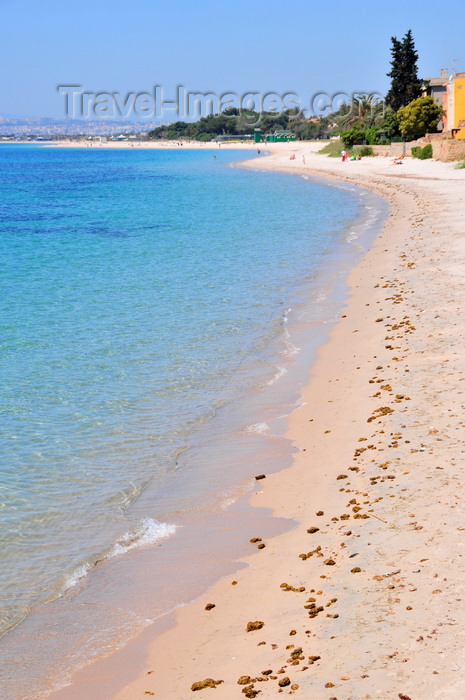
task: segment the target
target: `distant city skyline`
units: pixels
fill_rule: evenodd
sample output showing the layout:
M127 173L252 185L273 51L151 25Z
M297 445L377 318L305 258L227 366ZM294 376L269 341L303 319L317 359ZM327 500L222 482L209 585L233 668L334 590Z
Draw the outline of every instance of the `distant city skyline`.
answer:
M65 135L112 136L124 133L142 134L160 125L158 121L136 121L120 120L116 121L102 120L88 120L58 119L43 117L6 118L0 117L0 139L11 137L23 138L34 135L36 136L56 138Z
M66 118L65 99L58 86L79 86L82 91L95 95L118 94L124 108L131 104L128 95L153 94L156 86L164 92L166 102L174 100L179 84L194 93L298 95L303 108L308 111L316 94L386 93L389 85L391 35L400 38L411 28L419 56L419 76L423 78L439 75L440 69L465 71L465 49L462 32L465 9L462 2L451 0L447 7L447 20L442 12L434 13L420 0L395 0L385 7L355 0L351 5L336 0L329 5L297 0L289 8L274 0L251 3L242 0L226 5L203 0L194 3L184 0L172 5L145 0L135 0L131 4L106 0L96 3L85 0L71 5L54 0L0 0L0 59L4 69L0 76L0 116L13 118L28 117ZM178 116L174 113L161 115L162 121L174 121ZM150 100L145 99L147 121L155 120L149 114ZM143 112L143 99L137 103Z

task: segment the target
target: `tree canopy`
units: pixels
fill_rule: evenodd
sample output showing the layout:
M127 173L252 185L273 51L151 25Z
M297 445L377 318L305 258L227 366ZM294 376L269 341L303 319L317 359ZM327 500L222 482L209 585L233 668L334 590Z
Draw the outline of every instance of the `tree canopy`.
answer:
M295 110L286 110L278 114L269 112L260 113L244 110L240 111L235 108L229 108L219 114L214 114L202 117L198 121L189 123L180 121L158 127L148 133L149 138L170 140L191 139L202 141L215 140L219 135L239 136L254 134L254 128L260 129L263 134L282 129L289 130L296 134L298 139L315 139L327 136L328 128L326 120L320 120L316 123L309 120L304 120L300 118Z
M392 69L387 75L391 78L391 87L386 96L386 102L394 111L398 111L402 107L407 105L421 95L421 90L422 82L418 77L418 71L417 67L418 53L416 52L411 30L408 30L404 38L400 41L395 37L391 37L392 46L391 49L392 59L391 63Z
M412 101L411 103L399 109L397 115L401 134L408 140L418 139L428 133L433 133L437 131L437 126L443 111L441 107L435 103L433 98L429 96L424 96Z

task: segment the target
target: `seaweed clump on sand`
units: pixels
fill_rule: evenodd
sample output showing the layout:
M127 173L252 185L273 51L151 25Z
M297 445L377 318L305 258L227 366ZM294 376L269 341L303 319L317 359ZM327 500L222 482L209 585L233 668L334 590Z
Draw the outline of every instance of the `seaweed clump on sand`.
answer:
M247 623L247 627L246 630L247 632L254 631L261 629L264 625L264 621L251 621Z
M205 680L201 681L194 682L191 687L191 691L195 691L203 689L209 687L214 688L224 682L223 680L216 681L211 678L206 678Z
M286 676L279 681L278 684L279 687L285 687L291 684L291 683L290 679Z

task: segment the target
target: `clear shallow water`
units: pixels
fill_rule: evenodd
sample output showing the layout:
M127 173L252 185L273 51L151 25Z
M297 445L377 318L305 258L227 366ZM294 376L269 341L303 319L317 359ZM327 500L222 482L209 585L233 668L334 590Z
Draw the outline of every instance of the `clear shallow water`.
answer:
M226 167L245 154L218 150L214 161L210 151L124 151L0 146L0 355L1 359L0 428L0 620L7 644L13 629L45 602L67 592L101 559L127 556L126 552L171 536L187 514L229 506L239 495L264 454L278 462L291 450L273 441L273 420L291 410L298 398L288 370L306 362L303 327L318 339L317 325L331 320L339 306L329 292L363 247L362 238L379 220L378 202L353 188L333 187L285 175Z

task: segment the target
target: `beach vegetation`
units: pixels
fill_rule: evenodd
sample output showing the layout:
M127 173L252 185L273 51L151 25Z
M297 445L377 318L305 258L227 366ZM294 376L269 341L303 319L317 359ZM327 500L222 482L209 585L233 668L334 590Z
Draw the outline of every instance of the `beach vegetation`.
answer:
M380 129L375 126L368 128L363 128L361 124L354 124L350 130L344 131L341 134L341 139L345 148L350 149L356 144L368 144L372 145L378 143L378 136Z
M379 142L389 142L401 138L400 136L399 121L396 112L391 107L386 106L383 118L379 126L382 133Z
M294 133L298 140L315 140L328 138L330 130L326 120L298 120L289 122L288 129Z
M181 140L214 141L220 136L235 136L239 138L253 135L255 129L259 129L263 135L272 133L276 130L288 130L295 134L299 140L311 140L327 138L331 130L328 119L304 119L298 109L289 109L280 113L266 112L259 113L251 110L240 110L236 108L229 108L218 114L212 114L201 118L194 122L180 121L157 127L148 133L148 138L156 140Z
M202 142L207 142L211 141L215 139L216 134L207 132L203 132L196 137L196 140Z
M379 123L384 116L383 103L378 94L371 94L359 94L352 97L351 103L342 105L339 111L339 117L338 122L341 129L347 130L358 123L362 124L365 128L369 128Z
M401 41L394 36L390 38L392 43L391 50L392 59L391 62L391 70L387 75L391 80L391 86L386 96L386 103L396 112L401 108L409 104L414 100L420 97L423 81L418 78L418 70L417 66L418 54L415 49L414 41L411 30L408 31Z
M342 141L339 139L333 139L323 146L319 151L320 155L321 154L327 155L331 157L340 157L342 151L344 147Z
M392 57L390 74L391 86L383 102L377 94L359 94L353 96L351 103L342 104L339 110L328 116L333 127L333 134L338 134L345 149L350 150L357 144L362 145L388 144L393 141L411 140L423 136L426 132L436 132L442 110L436 105L432 107L433 99L421 97L424 81L418 78L417 62L418 58L411 30L400 40L391 36L392 45L391 50Z
M334 128L333 132L339 135L345 147L350 149L355 144L376 144L389 143L392 137L399 133L397 120L395 114L391 108L386 108L377 94L361 94L353 97L351 104L343 104L337 112L330 115Z
M456 169L464 169L465 167L465 161L461 161L463 162L458 162L455 166Z
M365 146L345 147L343 143L340 139L333 139L326 144L318 153L326 155L330 157L341 157L341 150L347 150L349 157L360 155L361 156L373 156L374 154L373 149L369 146Z
M369 146L362 146L358 151L358 153L361 157L372 156L374 155L373 149Z
M411 148L411 155L416 158L424 160L425 159L429 159L433 157L433 150L431 144L426 144L423 148L419 146L415 146Z
M443 113L442 108L436 104L433 98L429 96L424 96L416 99L399 109L397 115L401 135L408 141L420 138L427 133L433 133L437 132L438 123Z

